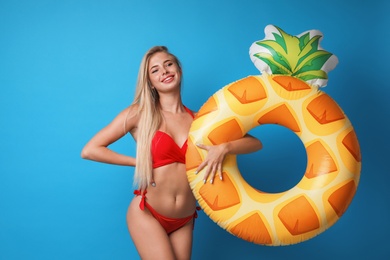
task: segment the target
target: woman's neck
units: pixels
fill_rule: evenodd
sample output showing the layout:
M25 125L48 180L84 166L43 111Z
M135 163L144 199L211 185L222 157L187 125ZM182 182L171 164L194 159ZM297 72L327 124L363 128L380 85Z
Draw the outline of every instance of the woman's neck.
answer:
M181 100L180 96L165 96L161 97L160 95L160 99L159 101L161 110L167 112L176 113L183 112L184 108L183 104Z

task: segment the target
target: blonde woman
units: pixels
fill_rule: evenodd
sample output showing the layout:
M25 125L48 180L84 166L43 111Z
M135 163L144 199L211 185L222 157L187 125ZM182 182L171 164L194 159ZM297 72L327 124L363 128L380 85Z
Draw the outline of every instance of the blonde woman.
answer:
M191 259L193 225L196 217L196 201L193 195L186 177L185 156L187 145L187 138L194 115L188 108L183 105L181 97L181 86L182 70L179 60L163 46L157 46L150 49L145 55L140 66L134 102L119 114L113 121L94 136L85 146L82 151L82 158L106 163L129 166L136 166L134 180L136 187L135 196L130 204L127 215L127 223L130 234L139 254L142 259ZM198 145L203 149L207 150L208 154L203 163L199 166L198 171L205 167L204 180L212 182L216 175L222 178L222 163L226 154L231 153L235 154L252 152L262 148L260 140L248 135L239 140L215 146ZM128 133L131 134L137 143L137 158L117 153L107 147Z

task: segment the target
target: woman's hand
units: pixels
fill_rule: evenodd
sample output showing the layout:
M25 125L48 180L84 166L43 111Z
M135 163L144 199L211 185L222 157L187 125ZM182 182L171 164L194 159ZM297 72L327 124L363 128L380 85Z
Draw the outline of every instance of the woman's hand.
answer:
M196 173L200 172L203 168L207 167L206 168L203 180L205 184L207 180L210 175L210 183L213 183L215 177L218 172L219 176L219 177L222 181L222 165L226 155L229 152L228 147L229 143L222 143L224 144L216 145L211 145L197 144L198 147L202 149L207 151L207 155L205 159L198 167Z
M242 154L254 152L259 150L263 147L261 141L254 137L248 134L247 134L241 138L237 140L231 141L217 145L211 145L197 144L198 147L202 149L207 151L207 155L205 159L198 167L195 173L196 174L202 170L206 167L205 173L203 179L205 184L209 177L209 180L212 184L217 173L220 179L223 179L222 173L223 173L222 165L225 158L227 154Z

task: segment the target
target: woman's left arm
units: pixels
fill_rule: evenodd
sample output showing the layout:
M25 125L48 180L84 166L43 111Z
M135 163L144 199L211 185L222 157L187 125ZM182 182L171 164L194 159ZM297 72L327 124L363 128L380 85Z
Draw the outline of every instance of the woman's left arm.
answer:
M204 176L204 181L205 183L210 176L210 183L213 183L215 175L218 173L221 180L222 180L222 165L225 158L227 154L242 154L251 153L259 150L263 147L261 141L254 137L248 134L245 135L245 136L237 140L232 141L224 143L217 145L211 145L197 144L198 147L207 151L207 155L205 159L198 167L196 173L200 172L205 166L206 168Z

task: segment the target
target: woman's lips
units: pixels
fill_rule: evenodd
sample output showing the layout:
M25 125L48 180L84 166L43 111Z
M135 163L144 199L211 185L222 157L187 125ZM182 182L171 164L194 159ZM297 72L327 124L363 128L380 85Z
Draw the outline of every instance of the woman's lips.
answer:
M174 77L174 76L171 75L166 77L162 80L162 82L167 83L169 83L173 81Z

